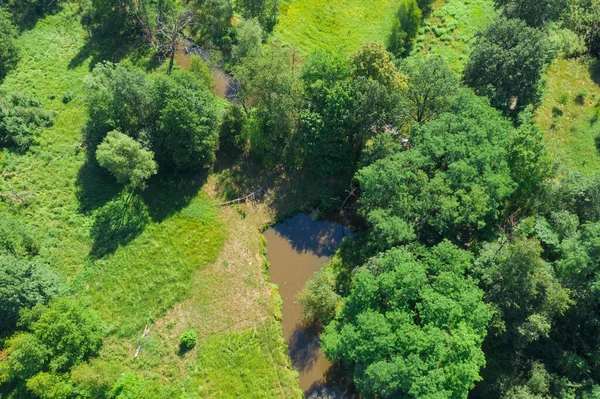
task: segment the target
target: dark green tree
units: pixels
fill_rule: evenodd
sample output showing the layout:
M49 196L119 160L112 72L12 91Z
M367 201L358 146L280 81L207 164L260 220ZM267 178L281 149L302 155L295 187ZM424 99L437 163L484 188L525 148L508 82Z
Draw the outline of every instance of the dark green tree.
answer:
M483 100L468 90L462 90L454 99L448 112L414 130L410 137L412 148L360 170L356 176L360 184L362 194L360 199L361 213L380 231L379 236L396 237L395 242L389 242L385 248L402 243L416 236L422 242L437 242L442 236L460 243L469 242L472 238L493 228L507 198L513 191L515 186L510 176L505 147L510 137L512 129L511 124Z
M388 39L388 48L394 55L401 56L407 54L410 50L412 44L419 30L422 18L422 12L416 0L402 0L397 13L397 18L393 20L392 31Z
M529 26L539 27L544 25L549 22L558 20L565 11L569 4L570 0L495 0L497 7L501 8L504 14L510 18L518 18L524 20Z
M0 82L2 81L10 69L14 67L19 59L18 50L14 41L17 36L17 31L10 19L10 15L4 9L0 7Z
M479 95L486 96L490 99L491 104L506 113L523 110L528 104L537 101L539 94L539 84L541 75L553 56L552 47L544 32L527 26L524 22L518 19L509 19L502 17L492 23L478 35L477 42L466 66L464 74L464 80L470 87L474 88Z
M276 25L279 12L279 0L240 0L236 2L236 6L244 18L249 19L253 18L259 21L261 25L266 32L271 32Z
M459 86L459 80L457 75L450 69L442 58L438 56L429 56L427 57L412 57L406 60L402 65L402 71L408 76L408 86L404 94L405 99L408 106L411 119L418 123L423 123L435 118L449 108L451 98L454 96Z
M5 334L12 331L15 327L19 317L19 312L24 309L29 309L39 304L47 304L52 298L65 291L65 289L58 276L36 257L28 260L7 255L0 255L0 334Z
M429 250L423 250L418 257L403 248L393 249L370 261L354 275L351 291L335 321L329 324L321 336L322 347L329 360L343 360L361 394L367 398L388 398L403 397L426 398L466 398L469 391L479 379L479 370L486 363L480 346L486 334L488 311L482 300L483 292L477 286L476 282L464 275L471 267L472 259L468 253L458 249L447 241Z

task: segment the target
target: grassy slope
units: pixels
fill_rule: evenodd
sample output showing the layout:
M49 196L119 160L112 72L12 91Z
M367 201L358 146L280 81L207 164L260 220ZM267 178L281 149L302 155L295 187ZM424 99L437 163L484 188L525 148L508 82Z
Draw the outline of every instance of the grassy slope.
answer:
M475 34L486 27L492 20L495 14L493 0L438 0L434 5L433 10L425 20L416 40L414 51L423 54L437 54L444 57L454 70L461 72L467 60L475 40Z
M338 0L334 1L316 0L283 0L280 8L281 12L278 24L275 29L274 38L306 55L312 51L320 49L329 50L334 52L341 51L348 53L355 51L362 44L369 41L385 41L389 34L398 4L397 0L373 0L369 1L353 0Z
M546 73L547 89L542 105L536 110L536 121L546 134L551 147L560 163L568 170L580 172L584 174L591 174L600 170L600 156L594 142L595 138L600 132L600 72L596 66L588 60L565 60L559 59L554 62ZM595 69L595 80L591 77Z
M45 108L58 112L55 125L43 132L38 145L25 155L0 153L0 169L16 173L6 181L16 191L32 193L29 205L0 201L0 213L11 213L34 226L39 236L41 254L57 272L69 282L75 297L90 302L111 329L96 365L108 362L117 366L108 378L118 378L124 366L190 394L214 397L235 397L232 386L245 387L247 397L298 397L296 374L290 369L279 324L273 317L276 312L274 296L262 277L262 263L244 263L238 274L223 274L221 269L223 260L217 258L231 231L226 227L232 217L240 216L214 206L215 202L200 186L205 180L200 176L184 177L169 184L155 182L144 196L151 221L114 251L99 257L93 252L94 240L89 233L97 214L119 191L97 168L85 166L85 153L78 147L85 118L83 80L89 72L89 60L84 51L86 36L74 11L68 9L39 21L33 30L24 32L19 40L22 56L21 62L0 87L4 90L31 91L43 100ZM207 359L221 359L221 342L240 342L240 337L250 337L250 347L240 346L236 360L242 361L226 370L206 366ZM198 354L177 355L179 332L190 328L199 331ZM256 306L250 309L230 303L225 312L213 305L233 300L222 295L231 293L231 286L241 293L260 293L245 300L256 300ZM148 341L138 360L132 360L139 336L149 320L157 320L156 326L147 337ZM182 313L167 323L162 322L172 311L174 305L187 303L188 320ZM248 234L259 252L260 233L253 225ZM67 91L76 95L72 102L63 105L62 98ZM250 322L241 325L231 321L241 317L250 317ZM199 380L210 386L210 391L200 391Z

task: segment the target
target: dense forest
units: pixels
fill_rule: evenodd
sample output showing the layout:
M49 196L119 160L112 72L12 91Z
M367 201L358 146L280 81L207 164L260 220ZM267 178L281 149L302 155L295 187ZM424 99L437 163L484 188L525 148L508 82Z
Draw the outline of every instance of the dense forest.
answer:
M320 269L296 298L304 307L303 321L320 331L320 347L355 393L365 398L600 398L600 0L383 0L320 5L310 0L93 0L0 0L0 398L68 399L302 397L282 336L277 288L269 283L260 230L294 212L317 209L320 216L338 212L359 221L329 263ZM263 202L243 204L249 193L259 193Z

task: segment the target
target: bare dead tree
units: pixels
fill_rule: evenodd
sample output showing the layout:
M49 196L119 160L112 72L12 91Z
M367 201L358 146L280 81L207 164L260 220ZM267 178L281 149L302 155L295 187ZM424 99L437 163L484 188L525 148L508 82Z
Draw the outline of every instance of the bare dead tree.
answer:
M178 15L166 16L158 16L156 20L156 31L146 33L151 45L158 51L162 59L169 58L169 66L167 72L169 75L172 71L175 57L177 52L182 45L187 46L186 39L184 35L184 30L194 22L196 18L196 14L192 9L187 9Z

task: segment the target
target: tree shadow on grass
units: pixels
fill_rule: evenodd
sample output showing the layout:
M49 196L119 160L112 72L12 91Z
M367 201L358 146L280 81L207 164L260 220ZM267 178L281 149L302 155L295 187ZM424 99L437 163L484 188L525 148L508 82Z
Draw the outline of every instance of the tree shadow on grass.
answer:
M101 30L95 29L89 33L85 44L71 60L68 66L69 69L77 68L87 60L91 58L89 66L91 71L97 63L107 61L117 63L127 57L135 64L148 56L150 49L136 37L119 36L103 33ZM157 61L153 58L151 58L147 67L149 70L155 68Z
M88 161L80 169L76 185L77 189L76 195L79 201L79 212L86 214L92 214L94 219L90 233L93 243L90 256L94 258L100 258L115 252L118 247L125 245L142 233L150 221L159 223L186 207L197 195L206 180L208 174L207 170L184 173L162 173L149 180L147 188L141 193L132 194L117 183L113 176L101 167L94 161Z
M124 191L119 196L107 203L96 212L90 235L94 241L90 255L92 258L101 258L109 254L114 253L119 246L125 245L142 233L150 218L147 207L138 195L128 193Z
M141 195L145 203L148 207L149 214L153 222L161 222L189 205L191 201L195 198L202 187L206 182L208 175L208 170L200 170L181 173L173 173L165 172L158 175L149 180L148 186Z
M76 195L79 202L79 212L86 214L100 208L118 195L122 188L116 182L113 176L95 162L88 162L83 165L79 171L76 183Z

